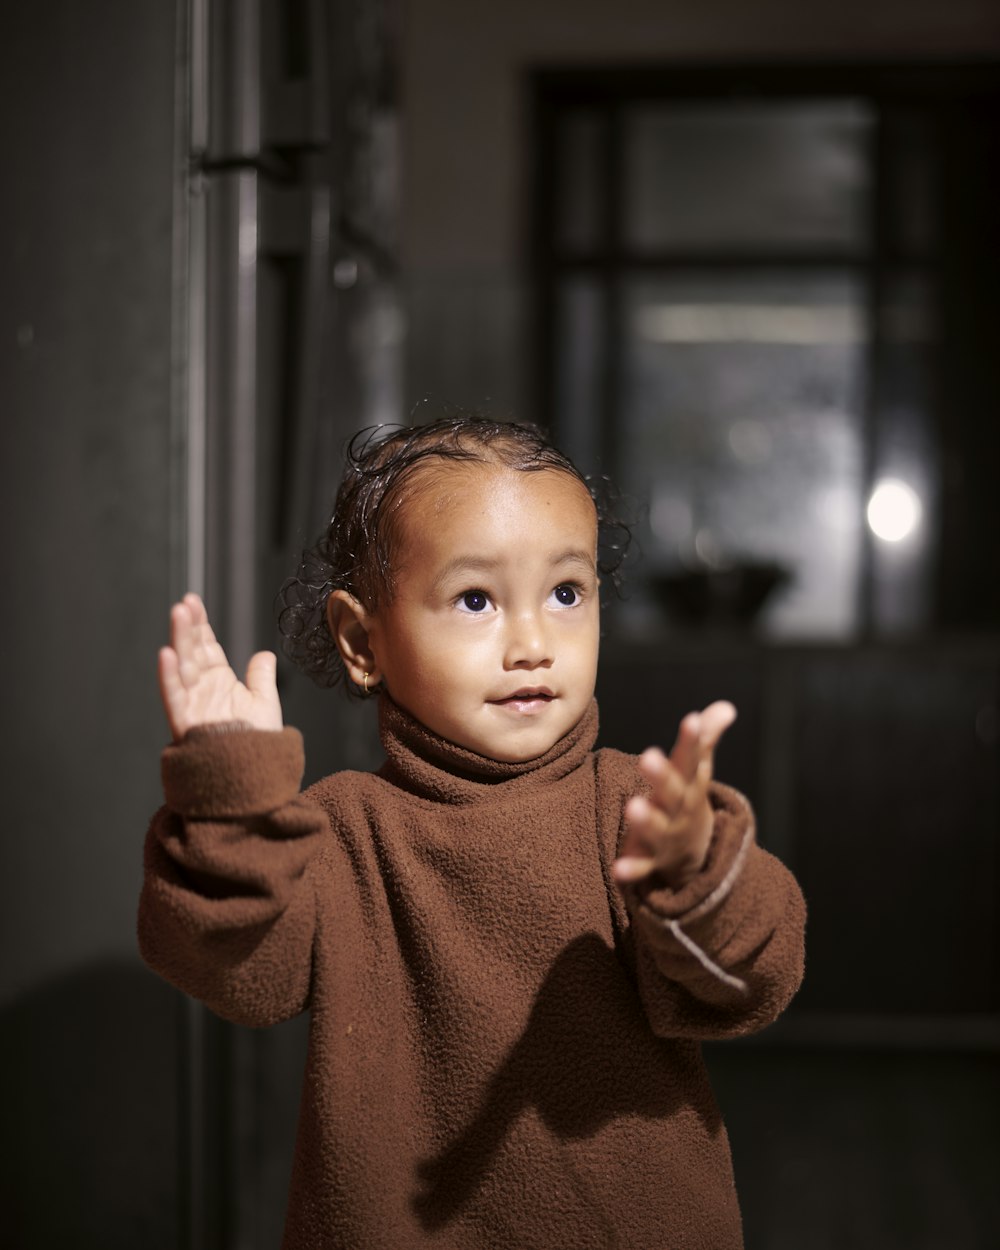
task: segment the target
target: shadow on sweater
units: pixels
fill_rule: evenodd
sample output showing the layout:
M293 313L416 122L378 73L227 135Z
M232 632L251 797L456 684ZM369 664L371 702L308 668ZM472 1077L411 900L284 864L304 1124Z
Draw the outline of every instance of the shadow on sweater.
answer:
M655 1038L646 1023L636 994L615 953L593 932L572 941L557 957L539 990L525 1030L491 1080L476 1117L449 1147L420 1166L421 1191L413 1198L413 1207L424 1228L432 1232L448 1224L475 1198L516 1119L532 1107L557 1140L582 1139L593 1135L612 1120L625 1117L667 1118L682 1105L692 1105L710 1132L722 1126L719 1110L702 1079L701 1057L692 1047ZM669 1080L664 1080L663 1047L672 1048Z

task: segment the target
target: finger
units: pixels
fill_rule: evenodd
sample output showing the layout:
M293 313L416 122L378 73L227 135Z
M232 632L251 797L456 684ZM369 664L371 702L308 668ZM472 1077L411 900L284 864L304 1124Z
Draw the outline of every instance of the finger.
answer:
M204 604L200 597L192 591L184 596L179 606L178 619L182 629L174 644L181 662L182 679L188 684L194 684L205 670L223 665L228 667L228 662L223 649L216 638Z
M668 835L671 826L669 818L663 810L644 796L633 796L626 804L624 809L625 829L619 853L625 856L645 856L654 854L657 844Z
M698 758L695 777L700 784L694 789L702 794L706 793L714 771L714 754L721 737L736 719L737 713L735 707L727 701L717 701L706 708L700 715Z
M693 777L700 758L701 717L699 713L693 712L685 716L680 723L677 736L669 756L670 762L685 781L690 781Z
M203 666L209 667L222 663L227 663L224 652L216 637L203 601L198 594L190 592L184 597L184 602L191 614L193 632L192 636L195 656Z
M612 866L613 878L620 883L634 882L642 879L654 870L655 861L651 853L651 836L655 836L656 828L663 829L666 825L665 816L642 796L635 796L627 802L625 809L625 832L619 854Z
M169 616L170 628L170 646L176 650L181 633L190 628L191 622L191 615L187 603L183 600L172 605Z
M655 861L651 858L622 856L615 860L612 869L614 879L621 883L628 883L640 880L649 875L655 869Z
M678 770L659 748L648 748L639 758L639 770L649 783L651 800L669 815L673 815L682 803L687 782Z
M197 593L193 592L189 592L184 596L182 601L188 609L191 615L192 621L195 625L201 625L208 622L208 615L203 601Z
M182 709L185 696L185 690L180 678L178 658L175 651L169 647L162 647L158 654L158 680L161 698L172 735L176 741L183 735L183 724Z
M705 708L700 717L700 735L703 758L705 753L714 751L721 737L737 718L737 711L734 705L727 701L717 701Z
M702 711L688 714L681 722L675 744L669 759L687 780L693 780L700 763L706 758L710 760L721 736L735 720L737 715L735 706L731 702L719 700L711 704Z
M276 655L268 650L253 655L248 664L245 684L252 693L258 696L272 698L276 692Z
M190 666L193 662L196 644L195 628L190 607L186 599L172 606L170 617L170 645L176 656L180 678L186 685L191 676Z

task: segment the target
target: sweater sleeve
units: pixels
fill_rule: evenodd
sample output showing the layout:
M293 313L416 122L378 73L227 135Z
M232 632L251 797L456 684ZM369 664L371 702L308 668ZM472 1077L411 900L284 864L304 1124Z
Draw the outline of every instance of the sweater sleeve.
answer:
M683 1036L704 1039L752 1033L775 1021L801 984L804 966L805 904L797 882L784 865L757 844L752 810L744 797L730 788L714 782L710 794L716 822L708 857L700 874L675 891L657 873L624 892L631 923L639 988L652 1029L661 1036Z
M197 728L163 752L162 773L166 805L155 814L146 838L144 880L138 911L138 945L147 964L171 983L233 1022L262 1027L291 1017L305 1008L309 1002L315 908L309 866L329 825L323 811L298 793L304 766L301 734L288 727L279 733L229 726Z

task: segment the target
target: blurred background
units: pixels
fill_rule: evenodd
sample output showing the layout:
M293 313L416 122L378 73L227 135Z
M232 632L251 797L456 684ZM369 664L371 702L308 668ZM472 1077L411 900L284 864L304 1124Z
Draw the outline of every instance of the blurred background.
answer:
M0 1110L5 1248L264 1250L279 1244L305 1041L302 1020L261 1034L226 1027L144 970L133 937L144 829L159 800L158 758L165 738L153 671L172 599L200 589L236 664L274 641L273 594L326 517L347 435L374 422L430 419L463 404L540 421L581 464L621 487L639 547L623 598L607 608L600 691L603 742L632 750L669 739L682 713L724 695L742 712L720 753L719 772L755 801L762 841L795 869L810 903L807 982L785 1018L757 1038L708 1050L732 1142L749 1250L987 1250L1000 1244L1000 981L997 922L1000 805L1000 11L991 0L849 0L819 8L781 0L508 0L504 5L452 0L38 0L3 12L0 267L5 681L0 998ZM307 733L308 776L378 762L371 713L281 670L287 716Z

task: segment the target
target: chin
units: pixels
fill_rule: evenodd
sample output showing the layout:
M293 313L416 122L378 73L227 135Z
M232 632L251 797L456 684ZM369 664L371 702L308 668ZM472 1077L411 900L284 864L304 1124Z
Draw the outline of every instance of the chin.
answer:
M555 736L551 734L526 736L520 740L493 743L487 748L482 749L482 753L500 762L507 763L523 763L539 757L547 753L564 734L561 732Z
M500 763L510 763L515 764L528 762L545 754L552 744L547 744L537 749L520 748L502 749L494 749L482 752L484 754Z

